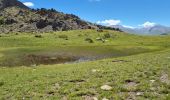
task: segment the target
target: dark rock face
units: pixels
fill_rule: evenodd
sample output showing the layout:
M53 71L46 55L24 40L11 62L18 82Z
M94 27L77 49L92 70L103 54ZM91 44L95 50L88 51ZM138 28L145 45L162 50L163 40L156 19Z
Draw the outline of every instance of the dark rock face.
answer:
M46 27L48 25L48 21L46 20L41 19L36 23L36 27L39 29L42 29Z
M22 8L27 9L29 8L20 2L16 0L0 0L0 9L6 8L9 7L13 7L13 6Z

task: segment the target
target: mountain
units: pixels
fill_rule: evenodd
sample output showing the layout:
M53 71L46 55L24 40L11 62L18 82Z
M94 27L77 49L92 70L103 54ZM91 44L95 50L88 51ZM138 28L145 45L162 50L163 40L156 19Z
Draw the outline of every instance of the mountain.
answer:
M116 28L117 28L125 32L130 33L136 33L136 31L132 28L125 27L121 25L113 25L109 27Z
M156 25L148 29L148 33L151 34L157 34L170 33L170 27L168 27L160 25Z
M118 28L125 32L129 33L142 34L152 34L150 35L159 34L165 34L170 33L170 27L165 26L161 25L155 25L151 27L147 27L135 28L130 28L119 25L115 25L110 27L117 28Z
M0 0L0 9L3 9L9 7L13 7L13 6L22 8L26 9L30 9L29 8L19 1L15 0Z
M30 9L20 2L16 0L0 0L0 33L20 32L37 32L35 33L44 32L63 31L69 30L84 29L107 29L108 27L97 25L91 23L83 20L78 17L78 16L71 14L65 14L61 12L59 12L54 9L47 9L43 8L39 9ZM108 28L111 29L116 30L118 29L112 28Z

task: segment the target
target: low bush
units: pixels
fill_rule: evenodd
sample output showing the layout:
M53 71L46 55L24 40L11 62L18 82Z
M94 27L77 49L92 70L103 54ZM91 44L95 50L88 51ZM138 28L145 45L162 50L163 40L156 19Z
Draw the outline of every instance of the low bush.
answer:
M103 36L104 39L111 38L113 36L109 33L105 33Z
M98 29L97 32L103 32L103 30L102 29Z
M68 40L68 36L66 35L59 35L59 39L60 38L67 40Z
M42 35L35 35L36 38L42 38Z
M86 38L85 41L88 41L90 43L94 43L94 41L90 38Z

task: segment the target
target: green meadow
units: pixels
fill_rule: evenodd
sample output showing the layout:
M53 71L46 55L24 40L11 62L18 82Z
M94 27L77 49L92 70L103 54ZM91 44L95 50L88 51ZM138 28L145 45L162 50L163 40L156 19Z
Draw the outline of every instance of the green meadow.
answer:
M99 32L95 30L74 30L72 31L68 31L38 34L26 33L21 33L1 34L0 37L0 100L76 100L145 100L170 100L170 35L149 36L129 34L122 32L107 30ZM106 86L106 89L101 87Z

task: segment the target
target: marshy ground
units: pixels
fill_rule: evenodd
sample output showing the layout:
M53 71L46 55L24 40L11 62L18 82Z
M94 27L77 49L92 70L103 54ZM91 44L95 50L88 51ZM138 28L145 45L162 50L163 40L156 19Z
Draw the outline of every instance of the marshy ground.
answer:
M100 100L104 99L114 100L112 99L120 100L125 99L142 100L149 99L166 100L170 99L170 36L140 36L113 31L106 30L102 32L98 32L95 30L78 30L76 31L70 31L50 33L46 33L39 35L22 33L16 34L2 34L0 38L0 99L38 99L71 100L94 100L98 99Z

